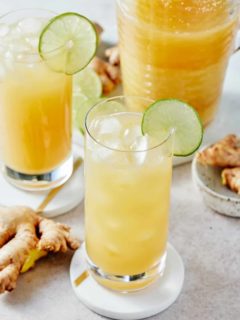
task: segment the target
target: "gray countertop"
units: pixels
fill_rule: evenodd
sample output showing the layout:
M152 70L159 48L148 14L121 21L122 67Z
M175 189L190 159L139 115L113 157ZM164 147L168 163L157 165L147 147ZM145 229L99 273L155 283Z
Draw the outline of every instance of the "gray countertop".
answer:
M182 293L177 301L166 311L152 318L156 320L204 320L236 320L240 318L240 220L225 217L217 214L205 207L199 194L192 183L190 165L188 164L174 169L174 176L172 190L172 198L170 232L170 241L182 256L185 266L185 281ZM0 296L0 320L80 320L96 320L102 318L89 310L77 300L70 285L69 276L69 267L71 259L71 252L66 255L60 255L43 258L33 270L20 277L15 291ZM106 30L105 37L109 39L114 39L116 34L116 28L111 26L115 25L114 0L61 0L55 1L41 0L41 7L49 8L58 11L64 11L77 10L104 25ZM66 223L73 227L73 233L81 238L84 238L84 219L83 204L73 211L55 220ZM39 7L39 0L1 0L0 7L1 13L20 7Z

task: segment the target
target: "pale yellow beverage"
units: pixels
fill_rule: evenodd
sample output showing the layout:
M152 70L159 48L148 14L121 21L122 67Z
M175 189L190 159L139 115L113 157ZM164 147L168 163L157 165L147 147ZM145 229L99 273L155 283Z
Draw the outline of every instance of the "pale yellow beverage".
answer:
M85 207L86 211L86 248L91 266L95 265L108 276L131 276L137 281L131 280L125 284L119 277L113 281L104 280L95 270L93 274L100 283L113 289L130 291L146 286L163 272L165 263L168 228L170 190L172 171L172 138L171 133L162 144L147 136L143 136L141 132L142 113L125 109L126 111L104 114L98 112L92 117L90 112L88 119L93 118L87 122L88 130L86 141L86 152L85 165L86 187ZM99 111L105 108L99 104ZM141 100L138 105L143 105Z
M54 14L43 10L21 10L9 14L0 19L0 36L1 40L0 65L0 151L1 159L5 166L5 172L10 181L20 187L27 189L42 189L52 187L62 183L71 175L72 169L71 147L72 143L72 110L71 106L72 98L72 77L52 71L41 58L38 53L38 42L40 32Z
M233 45L238 23L238 14L239 2L226 0L219 1L215 0L118 0L118 15L124 94L129 95L145 96L153 99L174 98L181 99L196 108L205 126L214 118L221 95L224 79L229 57L233 49Z
M0 111L1 115L0 126L0 135L2 159L5 164L12 169L19 172L27 174L39 174L48 172L54 169L67 159L71 153L71 78L63 74L56 73L47 68L44 63L40 63L31 68L18 64L12 72L8 72L5 77L4 81L0 82Z

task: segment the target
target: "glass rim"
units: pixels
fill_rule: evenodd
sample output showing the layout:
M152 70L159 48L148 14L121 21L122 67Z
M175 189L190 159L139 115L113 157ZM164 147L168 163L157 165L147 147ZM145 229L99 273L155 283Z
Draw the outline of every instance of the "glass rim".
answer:
M30 8L26 7L28 8L17 9L15 10L11 10L1 15L0 16L0 23L5 23L1 21L7 17L17 13L24 12L38 11L41 12L49 13L53 15L50 19L54 18L54 16L58 15L58 13L54 11L49 9L39 8L40 7L34 8ZM40 59L38 61L34 61L34 64L44 62L44 61L41 57L38 51L27 53L29 52L24 52L21 50L17 51L12 51L17 54L21 54L25 57L33 57L38 56ZM52 54L57 53L60 49L64 47L63 45L59 47L49 51L45 54ZM0 48L7 49L8 45L1 42L0 47ZM30 63L26 60L20 61L16 61L16 59L13 60L17 63Z
M154 103L154 100L149 98L145 98L140 96L128 96L121 95L113 97L109 98L106 98L101 101L94 104L89 110L86 115L84 125L85 123L85 128L86 132L91 139L100 146L112 151L126 153L141 153L146 152L157 149L166 144L169 140L174 134L175 133L175 129L174 128L170 128L165 138L155 145L151 147L145 149L137 150L127 150L109 147L97 139L90 131L90 129L88 123L88 119L92 111L96 108L103 103L105 103L111 101L125 99L136 99L148 101L150 102L149 106Z

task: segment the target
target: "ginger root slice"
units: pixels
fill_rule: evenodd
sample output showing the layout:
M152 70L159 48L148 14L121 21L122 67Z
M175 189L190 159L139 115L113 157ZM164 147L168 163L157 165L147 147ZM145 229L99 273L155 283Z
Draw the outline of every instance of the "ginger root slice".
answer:
M70 232L70 228L67 226L39 216L31 209L26 207L14 207L10 208L0 207L0 289L0 293L7 291L12 291L16 286L16 282L21 271L30 254L35 250L50 252L56 252L60 251L64 252L68 249L76 250L79 246L79 241L71 237ZM36 258L42 256L40 253Z
M228 168L223 170L222 173L222 183L228 187L233 191L239 194L240 196L240 167L235 168L230 169Z
M227 136L226 137L215 144L204 150L198 154L198 161L203 164L205 165L209 165L221 167L223 168L240 167L240 139L235 135L232 134Z

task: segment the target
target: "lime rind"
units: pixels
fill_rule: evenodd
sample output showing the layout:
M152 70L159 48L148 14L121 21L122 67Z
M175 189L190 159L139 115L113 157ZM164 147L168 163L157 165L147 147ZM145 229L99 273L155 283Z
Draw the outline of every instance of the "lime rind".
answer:
M93 106L101 101L101 98L97 99L90 99L85 96L82 94L78 94L73 97L73 123L74 127L78 129L84 136L85 132L85 122L86 116L89 111Z
M98 99L90 99L84 95L80 93L73 95L73 104L72 102L73 108L73 123L74 127L78 129L83 134L85 134L85 119L88 112L91 108L93 106L101 100L100 98Z
M84 94L84 95L90 99L97 99L101 97L103 90L102 82L100 78L93 69L89 68L85 68L85 69L81 71L73 76L73 95L80 93Z
M163 141L168 135L171 129L175 129L174 148L174 155L184 157L192 155L201 145L203 137L203 126L199 116L195 109L184 102L176 99L165 99L154 102L144 113L142 123L142 133L152 135L160 141Z
M74 74L73 81L73 103L72 101L73 109L73 123L74 127L78 129L83 135L85 132L85 118L87 113L92 106L98 102L99 102L102 95L102 83L100 78L95 72L95 71L89 68L86 68L75 75Z
M59 15L50 20L50 22L45 26L40 35L38 51L41 57L52 70L70 75L74 74L85 68L95 56L98 44L98 36L94 24L86 17L74 12L68 12Z

